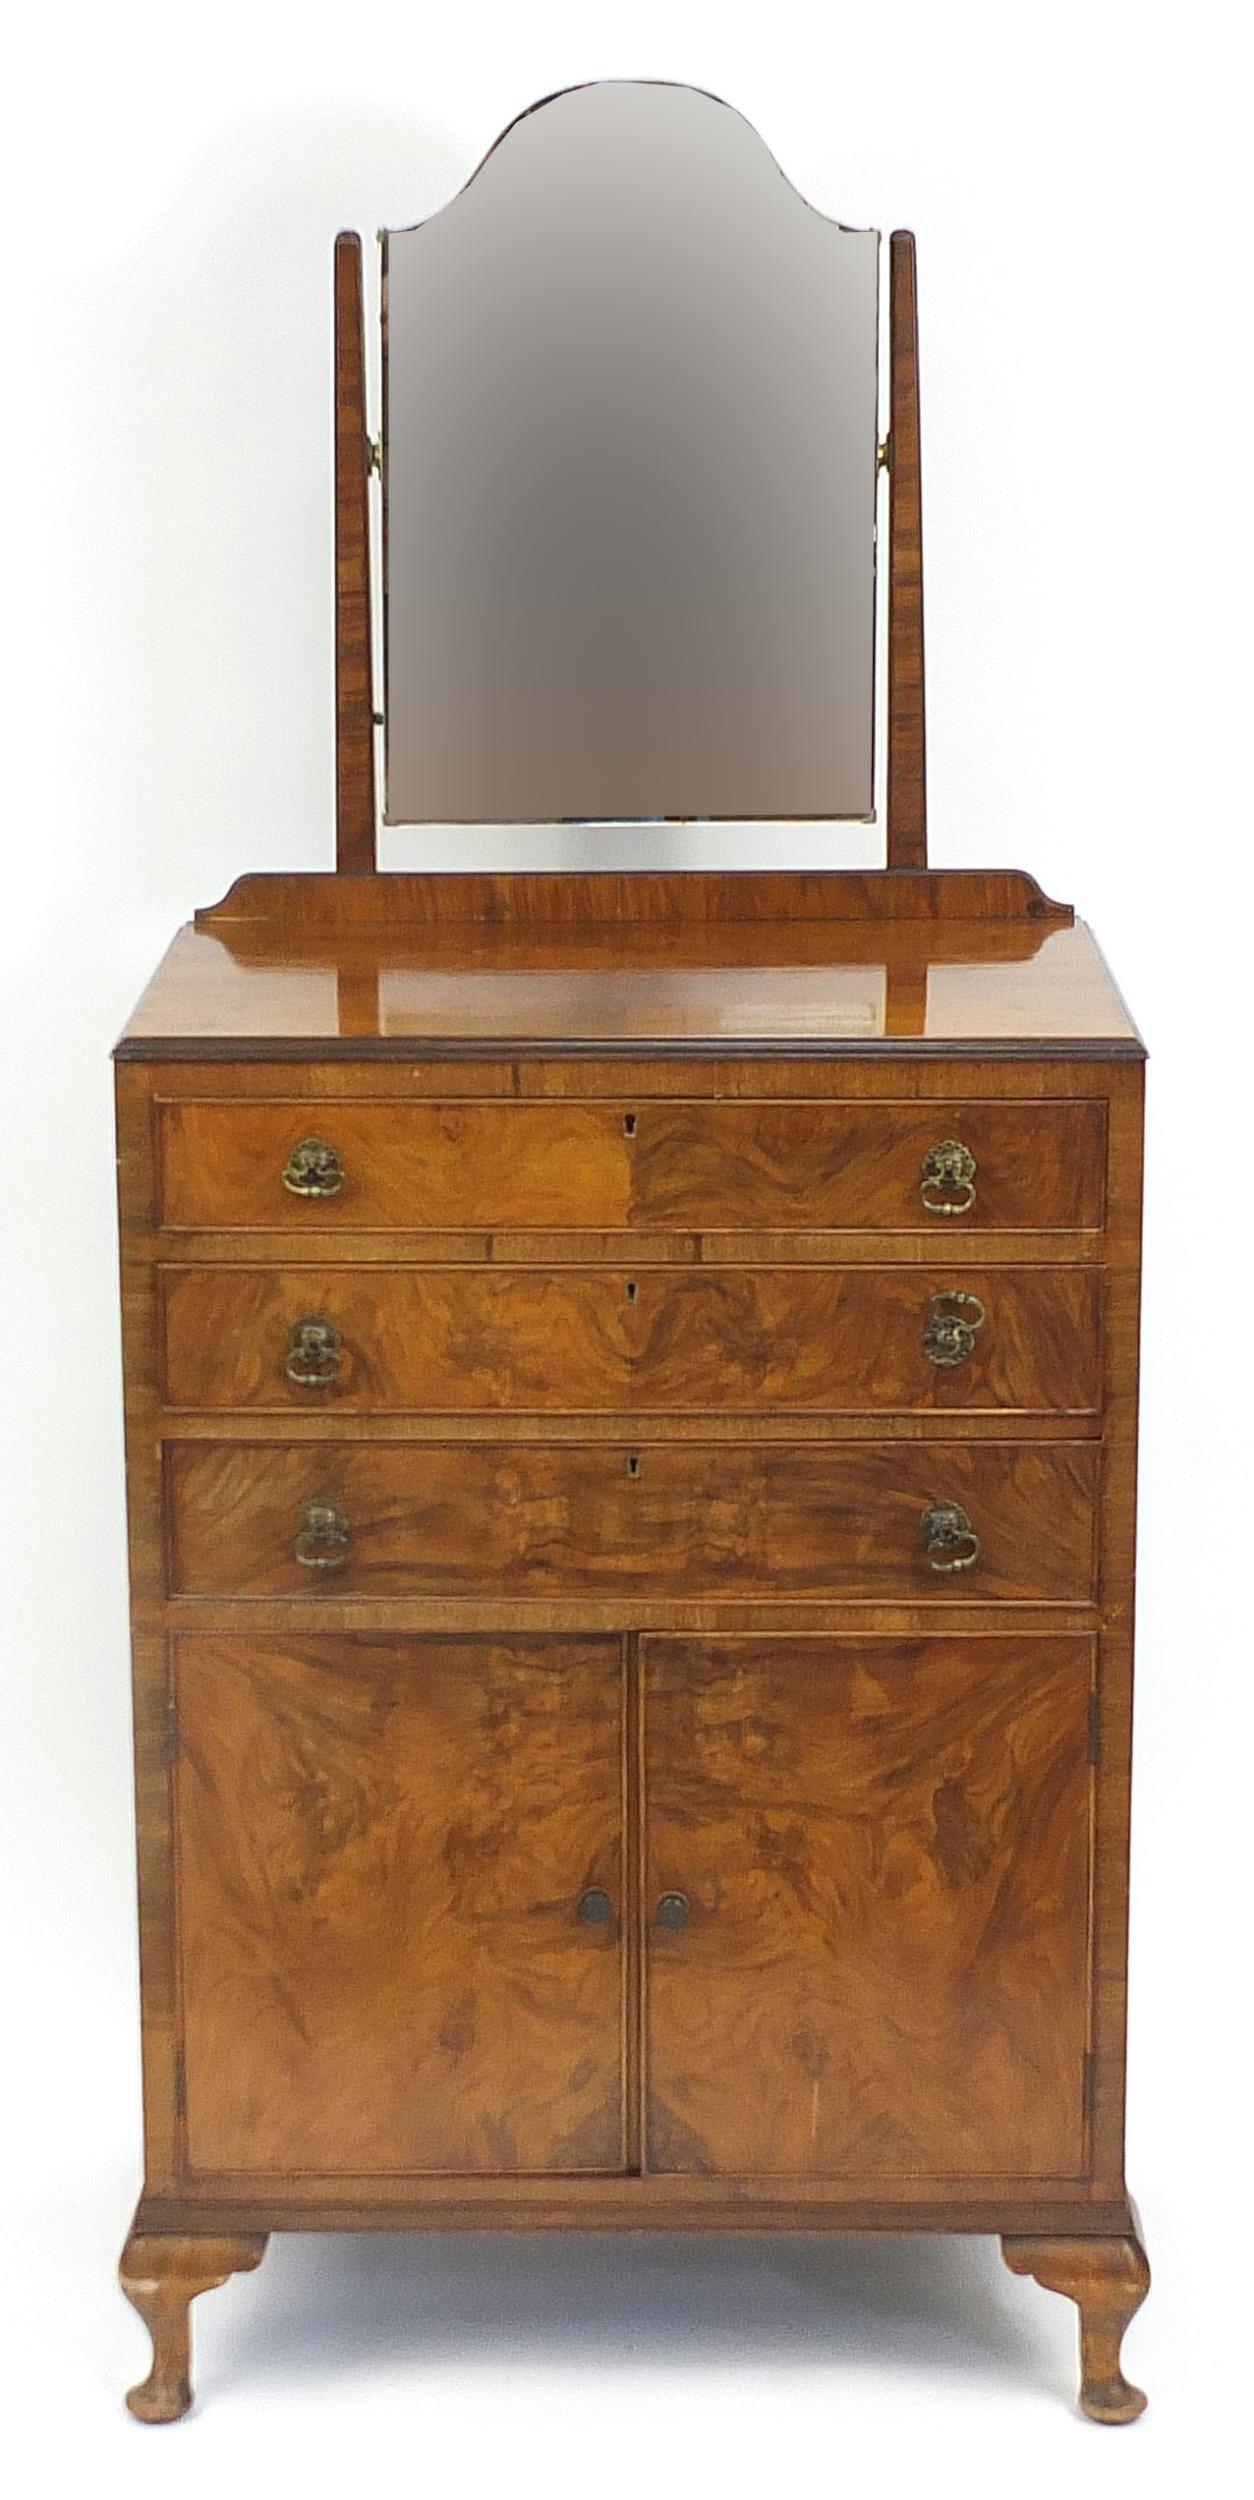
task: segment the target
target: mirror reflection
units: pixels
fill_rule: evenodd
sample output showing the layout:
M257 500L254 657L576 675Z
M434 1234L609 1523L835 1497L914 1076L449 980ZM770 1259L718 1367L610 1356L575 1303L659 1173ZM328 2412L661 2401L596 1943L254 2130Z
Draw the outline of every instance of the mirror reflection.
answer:
M878 235L842 228L800 198L750 125L727 105L688 87L610 81L561 94L512 125L462 193L423 225L385 237L385 517L386 821L391 822L865 816L872 815Z

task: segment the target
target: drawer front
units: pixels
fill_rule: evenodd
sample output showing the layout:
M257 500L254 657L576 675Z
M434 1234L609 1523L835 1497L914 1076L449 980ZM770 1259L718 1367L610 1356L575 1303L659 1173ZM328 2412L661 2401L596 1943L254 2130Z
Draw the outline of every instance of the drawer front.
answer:
M1095 1227L1103 1221L1105 1113L1100 1101L940 1103L671 1102L647 1100L634 1104L167 1102L160 1107L162 1218L171 1228L446 1229L459 1226L618 1229L641 1225L955 1232L961 1226L1047 1230ZM965 1150L953 1177L925 1180L924 1162L950 1141ZM321 1170L291 1159L311 1139L332 1150Z
M188 1267L162 1271L165 1398L181 1408L324 1412L579 1413L745 1410L1092 1413L1099 1402L1099 1274L1091 1268L968 1269L954 1263L936 1268L555 1270Z
M171 1575L175 1594L264 1598L438 1597L547 1598L626 1595L662 1600L818 1597L907 1602L1010 1600L1086 1603L1094 1589L1095 1444L898 1443L813 1446L662 1445L637 1451L616 1445L190 1444L168 1446Z

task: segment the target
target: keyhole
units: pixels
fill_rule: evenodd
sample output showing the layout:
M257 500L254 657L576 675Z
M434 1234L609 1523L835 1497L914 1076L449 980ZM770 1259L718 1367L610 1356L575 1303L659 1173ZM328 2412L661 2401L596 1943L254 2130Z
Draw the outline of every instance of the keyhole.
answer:
M639 1454L632 1452L627 1459L627 1476L633 1480L639 1477L641 1470L641 1462Z
M628 1280L625 1287L626 1299L630 1305L637 1301L639 1288L637 1280Z
M635 1136L637 1128L637 1116L633 1111L624 1115L623 1126L624 1135L630 1138Z

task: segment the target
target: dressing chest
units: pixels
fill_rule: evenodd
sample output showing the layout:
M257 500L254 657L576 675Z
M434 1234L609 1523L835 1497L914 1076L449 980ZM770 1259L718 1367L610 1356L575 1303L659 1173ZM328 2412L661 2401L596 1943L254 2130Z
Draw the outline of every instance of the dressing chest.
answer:
M387 245L383 450L367 432L359 239L336 244L337 871L245 877L178 937L117 1048L144 2045L145 2179L121 2280L153 2332L153 2372L128 2400L146 2421L187 2410L191 2299L259 2261L272 2229L606 2228L997 2232L1009 2265L1078 2304L1084 2410L1106 2422L1140 2411L1119 2347L1149 2279L1122 2173L1142 1047L1088 930L1023 874L927 867L914 253L907 235L889 248L889 429L881 444L874 391L822 403L857 487L821 545L867 542L868 605L828 633L808 584L684 695L685 755L620 614L606 677L587 648L589 504L554 559L570 642L533 662L553 584L512 541L491 567L505 505L466 372L466 335L515 449L565 373L560 315L582 280L566 263L519 317L518 255L571 231L571 184L598 173L588 255L614 230L659 255L679 211L699 299L744 166L754 238L785 201L783 255L865 245L874 319L879 239L849 235L800 201L738 115L692 90L625 84L562 95L516 123L450 209ZM887 501L886 869L598 872L594 818L729 816L725 774L748 776L747 817L870 815L876 502ZM378 873L370 556L377 531L386 557L386 772L416 822L585 820L589 865L558 873ZM793 637L845 672L853 734L802 703L780 731L770 656ZM466 231L485 291L510 240L494 329L443 269L401 282L401 248ZM453 377L406 450L400 383L417 344ZM429 463L462 412L472 472L431 515ZM742 766L714 734L738 683L754 685ZM620 212L645 150L660 200L641 237ZM570 670L584 671L575 738L547 707ZM572 494L570 444L536 486L537 501ZM778 299L764 247L747 329ZM713 314L700 365L730 389ZM666 680L691 664L669 622Z

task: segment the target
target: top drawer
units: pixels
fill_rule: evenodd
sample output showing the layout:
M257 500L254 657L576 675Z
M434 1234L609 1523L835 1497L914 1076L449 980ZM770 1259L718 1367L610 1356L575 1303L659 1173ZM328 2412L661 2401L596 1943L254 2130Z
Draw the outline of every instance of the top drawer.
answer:
M179 1229L442 1230L459 1227L616 1230L638 1226L936 1232L987 1227L1035 1231L1095 1227L1104 1219L1105 1105L1097 1100L979 1102L659 1101L615 1103L167 1101L160 1106L162 1219Z

